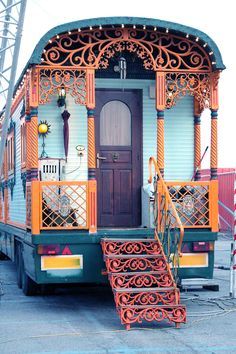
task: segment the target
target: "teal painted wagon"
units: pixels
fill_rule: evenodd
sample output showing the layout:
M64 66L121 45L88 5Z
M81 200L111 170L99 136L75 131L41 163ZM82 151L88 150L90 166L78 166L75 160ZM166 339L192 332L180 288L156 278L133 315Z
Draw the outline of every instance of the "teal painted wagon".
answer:
M62 283L107 282L107 274L114 289L116 285L116 273L123 275L128 284L137 282L147 274L151 289L156 284L172 288L171 302L166 301L162 294L155 303L155 310L162 302L162 315L177 324L185 321L185 310L179 304L176 280L171 273L180 278L213 278L214 246L218 230L217 140L218 83L220 72L225 68L219 50L211 38L196 29L173 23L152 19L123 17L93 19L69 23L53 28L40 40L16 85L1 177L0 201L0 250L16 262L18 283L26 295L33 294L40 284ZM200 182L201 152L201 114L206 107L211 109L211 180ZM132 322L149 318L143 311L135 312L135 320L128 319L124 304L119 304L119 290L114 290L116 302L123 322L129 327ZM176 318L172 315L175 307L181 311ZM135 271L134 278L129 273Z

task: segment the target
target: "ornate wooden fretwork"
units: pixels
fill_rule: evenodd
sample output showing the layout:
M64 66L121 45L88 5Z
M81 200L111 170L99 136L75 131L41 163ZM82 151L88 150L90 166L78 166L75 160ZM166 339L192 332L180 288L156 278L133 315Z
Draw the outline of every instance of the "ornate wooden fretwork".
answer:
M214 72L210 74L211 86L211 95L210 108L213 110L218 110L219 106L218 97L218 85L220 74L220 72Z
M186 95L192 95L199 103L201 111L202 110L209 107L210 101L210 81L209 74L205 73L166 73L166 107L170 108L176 104L177 100Z
M78 31L78 30L52 38L46 47L42 56L43 64L46 65L74 66L82 68L88 67L97 69L100 68L107 68L109 65L109 59L118 53L125 51L132 53L136 53L137 56L143 60L143 64L145 69L157 71L174 71L189 70L201 72L211 71L211 64L208 56L204 49L195 41L168 33L164 33L147 29L138 29L117 27L115 28L110 28Z
M38 92L39 82L39 71L37 67L35 67L31 69L30 74L30 89L29 104L31 108L37 108L39 103L39 96Z
M63 86L68 94L69 93L75 98L75 102L84 105L86 104L86 72L82 70L70 69L71 68L65 69L58 69L40 68L40 72L39 97L39 104L44 104L50 101L52 96L58 94L58 90Z

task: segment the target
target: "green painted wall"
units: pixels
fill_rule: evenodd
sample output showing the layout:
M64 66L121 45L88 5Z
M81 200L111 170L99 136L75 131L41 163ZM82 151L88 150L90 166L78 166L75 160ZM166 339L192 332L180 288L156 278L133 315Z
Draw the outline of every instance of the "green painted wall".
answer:
M193 98L189 96L185 96L171 109L165 111L165 178L169 180L187 180L191 179L193 169L194 153L193 136L194 138L193 113ZM141 89L143 92L143 183L146 184L148 177L148 160L150 156L156 156L156 118L155 99L150 97L150 87L155 87L155 82L150 80L138 80L100 79L96 79L96 88L125 89ZM74 98L67 94L67 108L71 115L69 122L70 132L69 157L66 167L66 180L82 180L87 179L87 120L86 107L74 104ZM61 110L57 106L56 97L53 97L52 101L45 105L39 106L39 120L47 120L51 127L51 132L45 140L46 144L45 150L50 157L60 158L64 158L63 133L63 122L61 116ZM84 145L86 149L84 156L80 161L75 148L79 144ZM39 137L39 156L41 153L42 139Z
M67 109L71 115L69 121L69 151L68 162L66 165L66 180L87 180L87 115L85 107L74 103L74 98L67 94L66 103L67 101ZM63 120L61 116L61 109L57 105L57 97L53 97L51 101L45 105L40 105L39 107L38 120L46 120L51 126L50 128L51 132L45 140L45 150L50 158L65 158L64 150L63 127ZM81 160L78 156L76 148L79 144L85 146L85 153ZM42 149L42 138L39 138L39 156L41 155Z
M191 180L193 174L194 164L194 134L193 111L193 96L185 96L177 102L176 106L170 109L165 111L165 180Z

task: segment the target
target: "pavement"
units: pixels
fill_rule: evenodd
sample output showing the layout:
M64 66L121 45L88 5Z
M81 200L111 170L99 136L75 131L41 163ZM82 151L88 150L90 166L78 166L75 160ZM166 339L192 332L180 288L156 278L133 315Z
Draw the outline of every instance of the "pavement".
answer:
M130 331L126 331L120 322L115 309L112 292L108 286L78 286L56 289L54 294L34 297L25 297L22 292L17 286L14 264L8 260L0 261L0 354L46 353L57 354L131 354L140 353L144 354L155 353L236 353L236 299L229 298L230 237L222 235L216 243L216 251L214 277L215 282L219 284L219 292L210 291L203 288L187 290L181 293L182 303L187 305L187 324L183 325L178 329L167 323L146 323L132 327Z

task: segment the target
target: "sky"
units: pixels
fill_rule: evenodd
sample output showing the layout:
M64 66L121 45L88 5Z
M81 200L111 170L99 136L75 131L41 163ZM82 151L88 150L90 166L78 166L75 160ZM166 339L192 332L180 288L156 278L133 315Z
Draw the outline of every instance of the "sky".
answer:
M207 34L215 41L221 52L226 69L222 72L219 87L220 103L218 128L219 128L218 140L219 152L219 167L236 167L236 107L234 107L236 100L236 92L235 88L236 78L236 46L235 9L233 8L234 0L200 0L196 1L186 0L170 0L166 1L150 0L142 2L141 1L123 0L113 1L109 0L92 1L88 2L79 0L28 0L27 5L18 68L18 76L19 76L39 40L47 31L56 26L63 23L91 18L113 16L128 16L154 18L178 23L199 29ZM206 146L210 144L210 110L205 110L202 115L202 150L205 150ZM203 167L209 167L209 150L203 162Z

